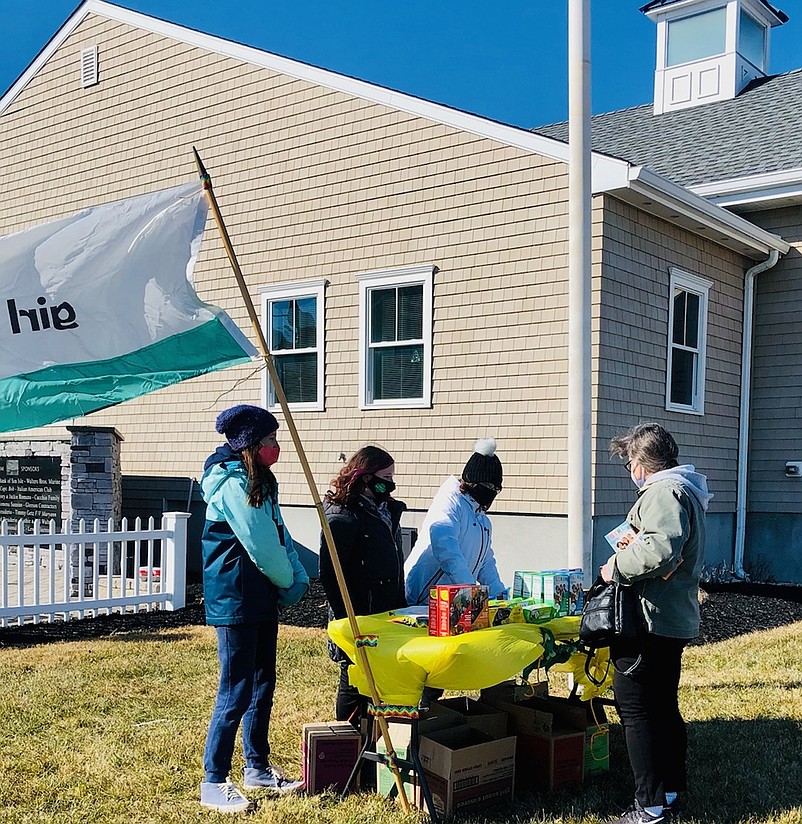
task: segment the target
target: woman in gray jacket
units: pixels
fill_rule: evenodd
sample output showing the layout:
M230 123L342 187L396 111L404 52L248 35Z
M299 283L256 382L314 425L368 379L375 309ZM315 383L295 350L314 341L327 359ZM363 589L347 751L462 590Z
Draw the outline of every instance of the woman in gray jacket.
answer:
M614 667L613 686L636 788L635 804L612 824L658 824L671 820L678 804L677 794L686 789L687 731L677 703L683 647L699 633L698 587L704 556L705 532L705 511L712 496L707 490L707 480L690 465L677 465L678 447L673 437L657 423L644 423L631 428L625 435L612 439L609 451L621 457L639 491L637 500L626 519L638 535L626 548L614 554L600 570L605 581L615 581L634 590L644 626L637 640L622 639L611 644L611 657Z

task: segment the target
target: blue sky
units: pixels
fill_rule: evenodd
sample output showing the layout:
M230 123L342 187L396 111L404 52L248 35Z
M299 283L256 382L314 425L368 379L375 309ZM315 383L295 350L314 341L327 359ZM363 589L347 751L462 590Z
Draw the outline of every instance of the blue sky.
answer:
M525 128L567 118L567 0L302 0L127 0L119 5L206 32ZM637 10L644 0L592 0L592 109L594 113L652 102L655 25ZM0 0L0 29L5 34L0 56L0 90L6 90L78 5L77 0ZM771 67L773 74L802 67L802 0L776 0L779 7L792 19L773 33Z

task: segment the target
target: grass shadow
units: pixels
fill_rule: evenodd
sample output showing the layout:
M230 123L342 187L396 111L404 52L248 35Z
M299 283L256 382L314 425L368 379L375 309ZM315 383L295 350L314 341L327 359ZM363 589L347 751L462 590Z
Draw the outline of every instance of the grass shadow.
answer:
M769 719L739 720L724 719L689 723L689 791L687 808L683 817L684 824L713 821L717 824L741 824L772 819L802 806L802 727L793 719ZM550 794L531 794L518 799L507 821L512 822L535 822L577 818L606 820L618 816L632 802L633 786L620 725L610 724L610 771L593 777L580 787L565 788Z

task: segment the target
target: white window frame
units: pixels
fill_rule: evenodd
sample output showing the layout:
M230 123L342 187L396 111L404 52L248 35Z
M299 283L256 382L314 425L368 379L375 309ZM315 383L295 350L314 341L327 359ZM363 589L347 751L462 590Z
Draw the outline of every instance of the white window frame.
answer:
M290 409L302 411L325 411L324 389L325 385L325 287L328 282L324 279L314 280L281 284L260 289L262 308L262 326L269 348L272 343L271 312L271 303L282 300L308 298L312 297L316 299L316 344L314 348L292 350L293 355L311 352L317 352L317 398L315 402L289 403ZM266 370L262 383L262 405L273 412L281 409L271 385L269 375Z
M709 292L714 282L680 269L672 267L670 271L667 354L667 361L665 394L666 410L699 415L704 415L704 404ZM697 295L699 299L698 348L680 347L673 342L674 314L674 294L677 289ZM691 405L671 403L671 386L673 354L675 347L696 352L696 364Z
M360 274L356 276L359 287L359 399L360 409L431 408L432 382L432 322L434 265L422 265ZM370 365L370 355L374 345L370 344L369 327L370 320L369 301L370 291L375 288L383 289L411 285L422 285L422 338L409 343L420 342L423 348L423 379L422 394L421 398L376 400L372 396ZM398 345L395 341L385 345Z

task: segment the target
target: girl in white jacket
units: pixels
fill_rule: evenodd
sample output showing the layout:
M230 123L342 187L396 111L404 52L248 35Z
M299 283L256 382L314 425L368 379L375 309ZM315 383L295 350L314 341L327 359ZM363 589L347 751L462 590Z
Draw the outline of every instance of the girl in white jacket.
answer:
M406 591L407 602L411 605L428 603L429 587L438 585L461 584L479 584L488 586L491 598L506 597L507 591L499 576L492 546L492 527L486 512L502 488L502 465L497 455L495 439L490 438L477 441L472 455L464 467L461 479L452 476L443 483L435 496L420 530L417 541L405 563Z

